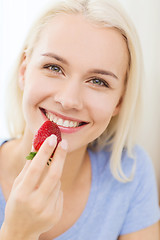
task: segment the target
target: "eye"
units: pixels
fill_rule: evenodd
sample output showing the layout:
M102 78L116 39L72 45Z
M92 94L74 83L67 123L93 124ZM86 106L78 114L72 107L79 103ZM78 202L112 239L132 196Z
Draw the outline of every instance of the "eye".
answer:
M109 88L109 84L104 80L99 78L94 78L89 81L92 82L92 84L100 86Z
M56 65L50 64L48 64L44 66L44 69L47 69L53 72L59 74L57 73L62 73L62 71L60 67Z

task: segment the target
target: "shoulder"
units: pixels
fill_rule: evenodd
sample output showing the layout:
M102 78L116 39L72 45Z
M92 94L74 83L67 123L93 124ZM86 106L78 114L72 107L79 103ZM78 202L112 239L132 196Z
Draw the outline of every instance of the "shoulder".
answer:
M148 153L147 152L144 148L138 145L136 145L133 150L131 157L127 152L125 153L124 154L122 161L122 165L125 169L125 167L131 171L129 172L133 171L134 175L133 180L135 183L136 184L144 183L149 184L154 182L155 184L155 173L152 160Z
M154 172L151 159L143 148L139 146L135 146L131 154L130 155L126 149L123 150L121 162L122 168L125 175L130 176L131 173L134 172L133 177L131 181L125 183L119 181L114 178L110 170L110 158L111 154L110 152L102 151L93 154L93 159L98 169L97 179L98 185L98 193L96 194L97 204L97 212L109 212L101 218L104 219L109 217L109 218L113 218L114 224L114 231L117 226L117 232L123 234L137 231L141 229L149 226L155 223L159 218L159 213L158 200L157 189ZM108 218L106 222L110 221Z
M9 141L8 140L0 138L0 148L5 142Z
M137 145L135 145L130 154L124 147L121 158L121 162L122 168L125 174L128 175L130 174L134 166L135 166L135 173L137 173L137 174L145 169L152 167L152 163L151 159L148 154L141 146ZM113 154L110 151L103 150L96 152L90 151L90 153L91 159L97 162L98 167L103 169L108 166L109 168L111 154Z
M10 152L10 148L8 148L8 144L10 144L10 141L8 139L4 139L0 138L0 164L4 161L2 160L6 161L7 158L8 160L8 156Z
M0 154L1 154L2 149L2 145L7 142L8 142L8 140L0 138ZM1 156L2 155L0 155L0 156Z
M152 188L152 187L156 188L157 186L156 185L155 174L152 161L148 154L141 146L137 145L133 148L132 153L130 153L125 149L123 150L121 160L121 164L122 170L126 177L130 178L131 176L131 181L125 184L122 183L115 179L111 172L110 165L110 160L111 152L108 152L104 150L97 152L91 152L91 156L92 162L94 161L98 170L98 174L101 179L106 182L107 181L114 183L114 185L118 186L123 189L124 188L128 187L129 191L133 193L136 189L140 189L142 187L143 191L145 186Z
M128 185L129 187L127 192L131 191L130 192L129 203L125 222L121 232L122 235L127 233L134 232L152 225L158 221L160 216L159 208L158 203L158 198L157 185L153 166L152 161L147 152L143 148L139 146L135 146L133 150L133 155L132 159L134 158L135 163L134 173L132 181ZM123 161L127 166L126 162L132 157L127 157L129 156L125 152Z
M2 146L6 141L7 143L7 140L0 138L0 155L1 153Z
M124 170L125 171L131 171L135 166L135 176L142 175L143 175L149 171L153 171L153 166L152 161L148 153L141 146L137 145L133 148L133 149L131 153L130 153L125 149L123 150L121 162L122 162L122 167Z
M135 147L133 149L133 156L131 156L135 159L136 159L138 165L140 165L140 166L144 164L144 163L148 164L152 164L150 163L152 162L150 157L146 150L141 146L137 145L135 145Z

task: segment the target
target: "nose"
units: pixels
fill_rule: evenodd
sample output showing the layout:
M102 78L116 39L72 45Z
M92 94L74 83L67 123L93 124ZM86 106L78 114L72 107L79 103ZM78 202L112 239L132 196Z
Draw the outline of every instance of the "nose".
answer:
M55 102L60 103L63 108L63 109L68 110L72 109L81 110L83 107L83 97L81 84L78 82L74 81L74 78L73 80L69 80L62 84L60 88L56 93L54 97Z

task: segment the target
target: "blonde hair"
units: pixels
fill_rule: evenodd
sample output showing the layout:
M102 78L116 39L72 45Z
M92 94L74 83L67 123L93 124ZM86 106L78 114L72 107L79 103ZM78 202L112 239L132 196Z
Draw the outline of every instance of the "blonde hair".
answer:
M82 14L89 20L95 24L105 27L109 27L117 29L123 36L126 42L128 48L128 52L130 60L126 78L126 89L124 94L120 112L117 116L113 117L110 122L104 133L97 139L93 143L89 144L90 148L97 150L108 146L112 146L112 152L110 160L110 165L113 176L118 180L124 182L132 180L132 175L128 177L124 175L121 165L121 157L123 149L127 149L129 156L133 156L132 151L136 139L135 135L139 121L142 103L142 82L143 66L141 49L138 37L135 29L130 19L117 1L113 0L59 0L55 2L52 2L51 6L45 11L35 23L31 29L22 49L19 56L15 70L10 83L9 99L8 120L10 132L12 137L17 137L22 135L24 131L25 125L22 109L22 98L23 94L18 85L18 73L19 67L24 57L24 53L29 56L31 55L42 30L49 21L55 16L62 13L71 14Z

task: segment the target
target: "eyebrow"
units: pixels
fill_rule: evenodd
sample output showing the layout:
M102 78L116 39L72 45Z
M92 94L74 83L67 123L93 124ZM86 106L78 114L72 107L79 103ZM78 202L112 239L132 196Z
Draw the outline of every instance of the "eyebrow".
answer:
M89 71L89 73L103 75L110 76L118 80L118 78L113 72L99 69L93 69ZM69 63L65 59L61 57L56 54L52 53L43 53L42 56L44 56L56 59L56 60L61 62L67 65L69 65Z
M61 62L67 65L69 65L69 64L65 59L61 57L56 54L52 53L45 53L41 55L44 56L56 59L56 60Z
M118 80L118 78L113 72L99 69L94 69L90 71L88 72L90 73L92 73L95 74L93 73L97 74L110 76Z

